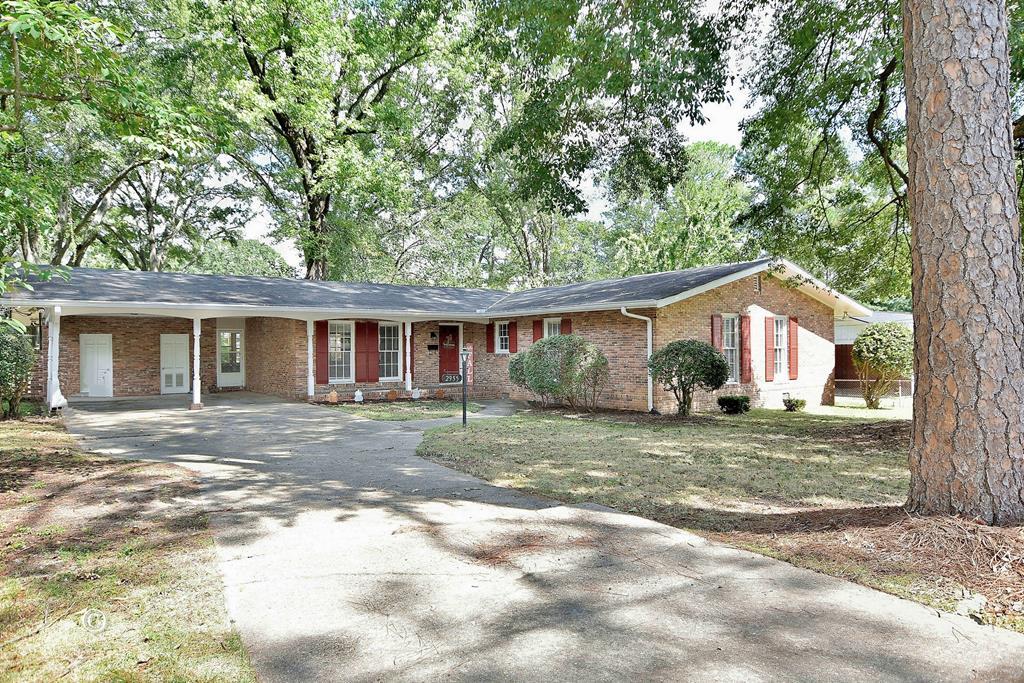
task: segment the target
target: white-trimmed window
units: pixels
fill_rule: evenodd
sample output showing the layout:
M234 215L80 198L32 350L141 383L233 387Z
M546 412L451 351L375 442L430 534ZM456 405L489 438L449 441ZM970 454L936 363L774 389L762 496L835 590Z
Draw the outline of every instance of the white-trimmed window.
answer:
M400 379L401 359L401 336L399 323L380 323L378 327L379 359L379 381L396 381Z
M497 353L510 353L510 326L508 321L503 322L496 322L495 327L495 349Z
M789 325L787 317L774 317L774 376L776 380L785 379L788 375L788 329Z
M561 318L546 318L544 321L544 337L556 336L561 334Z
M330 321L328 327L328 370L330 383L342 383L355 381L353 376L355 347L354 340L354 324L350 321Z
M242 332L239 330L221 330L219 333L219 362L220 372L224 374L240 373L242 361Z
M724 314L722 317L723 328L722 335L723 354L725 355L729 368L729 372L728 383L738 383L739 375L739 320L737 315L733 314Z

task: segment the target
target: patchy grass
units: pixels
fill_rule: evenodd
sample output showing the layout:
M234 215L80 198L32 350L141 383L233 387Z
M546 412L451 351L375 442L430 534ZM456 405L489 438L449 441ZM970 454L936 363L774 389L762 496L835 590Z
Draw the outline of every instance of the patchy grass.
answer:
M39 418L0 424L0 539L0 609L0 681L28 680L145 681L155 680L254 681L256 677L239 639L229 624L206 516L189 501L197 486L192 474L180 467L109 459L80 452L59 421Z
M388 401L366 402L362 404L346 403L329 406L361 417L383 421L405 421L444 418L462 416L462 405L461 401L422 399L414 401ZM466 405L468 412L475 413L482 409L483 405L476 403L470 402Z
M945 609L955 609L964 598L980 594L988 600L984 609L973 609L978 619L1024 630L1024 528L991 530L953 518L923 519L902 511L909 479L906 463L910 421L878 418L890 411L837 409L802 413L756 409L741 417L709 414L687 418L614 415L579 415L535 410L515 417L473 422L467 430L444 427L427 432L418 454L498 484L571 503L594 502L700 533L712 538Z

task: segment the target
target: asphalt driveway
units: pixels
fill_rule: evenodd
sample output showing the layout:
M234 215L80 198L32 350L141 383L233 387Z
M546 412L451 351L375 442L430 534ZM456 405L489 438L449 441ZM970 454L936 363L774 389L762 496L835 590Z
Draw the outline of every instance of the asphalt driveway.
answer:
M335 410L248 394L211 397L204 411L185 411L180 398L78 405L69 411L68 426L92 450L125 457L177 462L203 473L203 501L182 501L210 509L230 613L265 681L403 680L955 680L1024 680L1024 637L750 553L712 544L687 532L598 507L568 507L496 487L414 456L424 423L385 423L359 419Z

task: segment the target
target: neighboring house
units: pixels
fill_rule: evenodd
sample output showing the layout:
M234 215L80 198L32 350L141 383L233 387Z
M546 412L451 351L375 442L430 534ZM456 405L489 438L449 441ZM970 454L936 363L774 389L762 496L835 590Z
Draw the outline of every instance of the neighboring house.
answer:
M472 349L470 388L473 397L527 397L508 381L508 357L547 335L576 333L594 342L609 358L611 379L599 403L611 409L675 411L673 395L650 384L646 363L651 351L679 338L709 340L724 352L732 369L730 382L718 392L750 394L755 405L779 406L785 394L807 399L810 404L829 403L833 396L834 318L871 313L858 303L820 283L792 263L760 260L509 293L489 290L71 268L68 281L57 278L5 295L3 304L35 312L45 324L38 372L50 407L63 407L68 397L140 396L167 393L191 394L192 407L201 407L203 392L243 388L288 399L318 400L335 390L343 401L360 389L367 398L408 397L416 388L430 395L457 394L461 387L443 382L444 376L459 373L459 349ZM713 395L697 396L697 408L713 407Z
M894 322L904 325L913 331L913 317L912 313L898 312L875 311L867 315L851 315L841 318L837 318L835 324L835 380L842 382L852 382L858 379L857 373L853 363L852 354L852 348L854 341L868 324Z

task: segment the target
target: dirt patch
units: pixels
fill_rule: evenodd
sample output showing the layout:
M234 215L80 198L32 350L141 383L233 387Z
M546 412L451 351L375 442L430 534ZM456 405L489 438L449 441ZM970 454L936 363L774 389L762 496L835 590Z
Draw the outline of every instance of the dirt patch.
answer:
M512 533L499 536L491 541L480 544L471 551L470 555L473 559L486 565L495 566L506 564L511 564L516 557L537 554L555 549L569 547L577 548L582 547L592 547L597 544L594 540L586 536L574 537L564 541L542 532L528 531Z
M20 680L206 680L217 681L254 680L254 675L239 640L228 621L205 512L194 501L198 486L194 473L173 465L127 461L81 452L55 419L0 424L0 529L4 538L0 545L0 668Z

